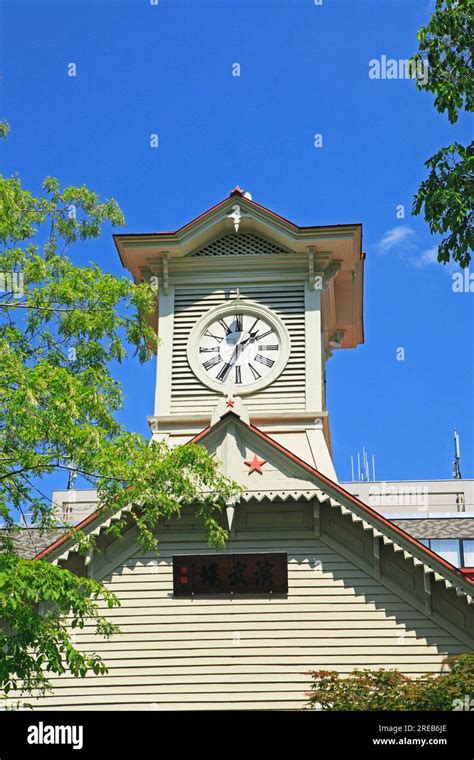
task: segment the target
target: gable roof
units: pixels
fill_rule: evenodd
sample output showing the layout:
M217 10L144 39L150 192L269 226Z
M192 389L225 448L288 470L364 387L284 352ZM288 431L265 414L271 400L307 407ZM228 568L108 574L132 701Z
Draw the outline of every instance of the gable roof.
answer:
M112 235L122 263L124 263L122 256L121 243L126 240L141 237L153 237L158 239L163 238L167 239L172 238L180 239L187 231L198 223L205 221L227 205L238 198L238 202L250 209L260 210L266 215L268 215L278 222L289 228L294 232L300 231L331 230L356 228L360 231L362 226L361 223L324 225L312 225L300 226L280 215L263 205L258 203L244 194L241 188L237 187L232 190L228 196L180 227L174 231L166 231L146 233L116 233Z
M354 522L361 523L364 530L370 530L375 537L380 537L385 544L392 544L395 552L402 552L405 559L412 562L415 566L423 565L425 573L433 574L435 581L443 581L448 589L454 587L459 595L467 596L470 604L473 600L473 591L474 579L471 573L464 573L446 560L437 555L411 535L361 501L270 437L254 425L244 422L233 409L228 409L215 424L206 428L188 442L198 444L209 443L211 437L225 432L225 428L231 423L236 424L245 434L250 443L261 444L293 466L313 488L311 495L332 508L340 509L342 513ZM36 559L47 558L55 562L66 559L74 548L76 530L85 530L97 535L125 512L131 510L131 505L116 512L112 510L98 510L85 519L73 530L60 537L36 555ZM243 495L243 499L255 498L258 492L250 489ZM262 488L262 495L269 495ZM280 496L280 492L274 494Z
M64 528L43 529L41 528L24 527L11 533L11 537L15 548L19 556L25 559L31 559L36 557L39 553L46 549L55 541L64 535ZM7 535L11 532L8 529L0 528L0 535Z

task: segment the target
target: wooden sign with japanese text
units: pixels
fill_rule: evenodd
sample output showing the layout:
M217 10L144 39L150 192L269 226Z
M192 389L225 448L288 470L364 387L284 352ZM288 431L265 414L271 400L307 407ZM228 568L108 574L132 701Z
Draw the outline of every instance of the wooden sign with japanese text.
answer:
M288 561L286 553L262 553L238 554L182 555L173 557L173 590L175 596L182 596L228 594L288 594Z

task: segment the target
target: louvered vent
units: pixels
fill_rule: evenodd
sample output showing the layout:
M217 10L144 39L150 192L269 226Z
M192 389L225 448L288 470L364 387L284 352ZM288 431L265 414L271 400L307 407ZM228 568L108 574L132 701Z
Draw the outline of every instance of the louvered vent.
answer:
M259 255L264 255L289 252L272 242L257 236L251 233L236 234L227 234L217 239L190 255L190 257L242 255L250 256Z
M286 368L273 384L256 393L245 396L245 403L250 412L258 411L280 411L303 410L305 406L305 329L304 286L296 284L278 286L242 287L241 297L261 304L272 310L282 319L288 330L291 342L291 354ZM201 287L200 289L177 288L175 292L175 308L173 346L171 414L211 413L217 401L223 395L209 389L199 381L193 373L187 361L186 347L189 334L197 320L210 309L227 302L227 295L224 291Z

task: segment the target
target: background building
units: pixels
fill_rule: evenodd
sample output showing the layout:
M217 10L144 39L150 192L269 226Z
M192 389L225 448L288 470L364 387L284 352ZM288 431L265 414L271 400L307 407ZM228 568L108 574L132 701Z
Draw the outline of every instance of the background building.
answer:
M362 482L341 483L345 489L379 512L456 566L474 568L474 480L452 479L451 480Z

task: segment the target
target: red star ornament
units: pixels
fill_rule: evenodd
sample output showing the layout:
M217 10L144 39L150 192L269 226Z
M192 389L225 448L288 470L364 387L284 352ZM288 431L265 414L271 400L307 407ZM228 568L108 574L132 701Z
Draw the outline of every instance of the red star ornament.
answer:
M254 453L252 460L245 460L245 464L249 467L249 475L254 471L258 472L262 475L262 467L266 462L266 460L261 459Z

